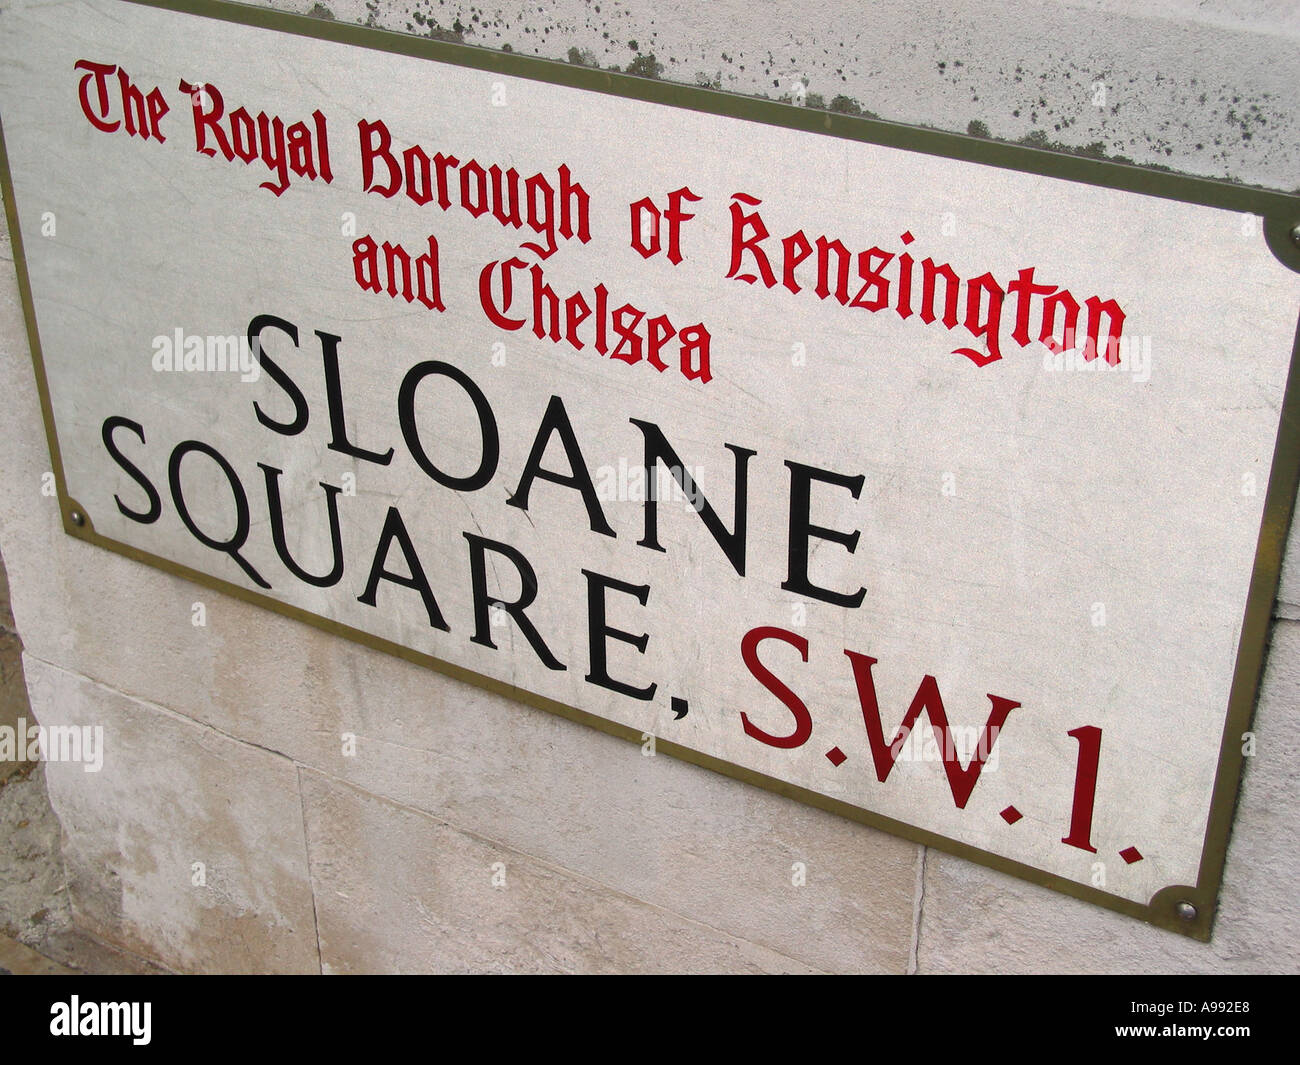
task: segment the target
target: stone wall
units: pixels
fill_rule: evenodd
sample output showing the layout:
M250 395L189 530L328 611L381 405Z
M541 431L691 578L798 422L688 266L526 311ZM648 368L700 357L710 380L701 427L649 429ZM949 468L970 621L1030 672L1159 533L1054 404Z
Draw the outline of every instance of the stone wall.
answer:
M1229 972L1296 970L1300 925L1291 885L1300 874L1300 799L1291 783L1290 754L1300 735L1300 552L1292 536L1256 723L1257 753L1247 766L1213 942L1202 945L699 769L369 650L66 537L41 481L50 464L7 238L0 248L0 546L7 564L31 712L44 724L102 724L112 756L98 775L68 762L43 766L50 802L61 824L72 919L83 932L175 970L200 972L503 971ZM334 1L275 5L362 24L644 73L770 97L805 93L806 103L1005 139L1060 145L1290 191L1300 175L1300 15L1293 4L1263 0L1158 0L1137 18L1121 0L961 0L943 6L822 0L798 4L558 0L550 5ZM17 674L15 627L0 617L0 659L6 679ZM24 711L11 684L0 696L4 719ZM196 601L206 604L207 626L190 624ZM356 756L343 755L341 734L358 736ZM793 863L806 863L807 884L792 884Z

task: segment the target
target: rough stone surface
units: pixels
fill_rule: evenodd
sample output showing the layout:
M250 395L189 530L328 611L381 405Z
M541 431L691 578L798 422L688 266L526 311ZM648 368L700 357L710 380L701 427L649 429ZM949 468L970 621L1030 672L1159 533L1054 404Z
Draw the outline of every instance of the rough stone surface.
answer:
M881 922L880 914L909 914L919 849L911 844L663 756L644 758L639 747L469 688L456 685L443 700L428 700L422 713L413 698L398 722L359 734L357 758L333 758L339 773L370 791L391 796L461 827L555 862L616 889L829 970L901 972L906 967L911 935L911 918ZM797 861L807 868L807 885L794 887L791 870Z
M16 728L18 723L27 713L27 695L21 667L22 644L14 629L14 621L9 603L9 584L2 557L0 557L0 727ZM10 776L24 767L23 751L15 751L15 758L0 761L0 786Z
M0 935L0 975L73 975L75 971L52 960L18 942Z
M4 568L2 556L0 559L0 630L13 631L14 621L9 603L9 586L7 574Z
M102 726L105 757L100 772L87 772L84 763L50 761L45 764L51 802L62 824L70 894L77 923L106 941L184 972L318 972L316 935L296 768L287 760L192 723L164 709L134 700L29 656L24 660L34 710L43 725Z
M43 946L49 936L67 931L71 923L60 844L61 834L59 822L53 814L46 793L43 763L25 763L14 772L0 779L0 832L4 835L0 848L0 933L11 936L30 946Z
M746 94L793 98L855 113L859 108L883 119L965 133L972 122L982 123L992 137L1012 141L1031 138L1190 173L1294 190L1300 165L1300 84L1294 76L1300 54L1300 9L1279 0L1169 0L1137 6L1120 0L951 0L940 8L907 0L885 0L867 7L847 0L755 5L744 0L563 0L545 5L418 0L262 0L263 4L303 13L329 11L336 19L524 54L629 71Z
M307 770L303 772L303 792L319 918L322 968L327 973L383 972L626 973L702 972L803 973L813 970L777 953L659 909L494 842L458 831L434 819Z
M44 944L52 934L67 932L71 925L60 846L60 829L46 796L43 765L25 761L25 751L14 750L15 758L0 761L0 898L0 930L28 944ZM21 662L22 644L13 628L7 574L0 559L0 726L19 731L20 722L32 723Z
M28 715L26 690L21 666L22 644L17 634L0 628L0 726L17 730L19 721ZM14 758L0 760L0 783L26 764L21 752L16 750Z

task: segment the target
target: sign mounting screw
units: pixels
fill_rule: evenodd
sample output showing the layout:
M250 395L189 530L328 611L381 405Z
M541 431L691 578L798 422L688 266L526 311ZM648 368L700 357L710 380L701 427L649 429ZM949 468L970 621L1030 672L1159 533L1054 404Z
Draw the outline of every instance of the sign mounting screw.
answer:
M1198 914L1196 907L1188 902L1184 901L1177 904L1176 909L1176 913L1181 920L1189 922L1195 919Z
M1300 246L1300 223L1295 223L1290 229L1289 236L1294 245Z
M85 522L85 516L79 509L74 509L69 512L69 517L72 523L79 527L84 526Z

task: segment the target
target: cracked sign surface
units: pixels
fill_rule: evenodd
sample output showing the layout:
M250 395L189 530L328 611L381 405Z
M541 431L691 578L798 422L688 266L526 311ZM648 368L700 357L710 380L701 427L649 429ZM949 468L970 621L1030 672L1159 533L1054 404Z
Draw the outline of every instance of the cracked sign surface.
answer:
M1293 345L1300 279L1272 256L1254 215L802 130L756 121L638 99L623 81L604 94L564 84L565 69L495 57L474 68L461 50L338 29L261 11L262 27L219 5L185 12L96 0L6 8L0 93L9 170L68 531L385 648L768 786L1138 915L1162 888L1218 890L1203 874L1216 780L1241 741L1225 732L1230 700L1254 697L1237 665Z

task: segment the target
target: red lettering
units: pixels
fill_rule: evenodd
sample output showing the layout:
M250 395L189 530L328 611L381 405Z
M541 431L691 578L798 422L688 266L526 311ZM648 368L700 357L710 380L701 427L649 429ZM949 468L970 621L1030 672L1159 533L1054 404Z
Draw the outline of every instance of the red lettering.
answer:
M74 69L89 71L79 82L79 98L83 113L95 128L105 132L113 132L120 126L120 121L108 121L109 111L107 80L117 69L116 64L100 64L80 59L74 65ZM88 88L93 80L95 85L97 109L93 110Z
M751 285L761 277L764 285L770 289L777 283L766 253L759 246L759 242L767 238L769 233L758 212L746 214L740 204L745 204L757 207L762 201L742 193L735 193L730 208L732 221L730 266L726 278L735 278ZM743 255L747 250L753 258L759 273L739 273Z
M386 198L391 198L401 186L401 171L391 151L391 134L382 119L372 123L363 119L358 122L362 160L363 191L378 193ZM387 185L377 185L374 178L375 162L376 158L387 167L389 178Z
M513 258L503 263L495 261L486 265L480 273L479 284L480 304L488 319L499 328L513 331L521 328L526 324L526 319L513 319L505 317L505 312L510 308L513 298L513 281L512 272L515 268L524 269L528 264L517 258ZM500 267L502 300L499 306L494 300L492 292L492 274Z
M805 703L783 682L758 660L758 646L766 640L779 640L797 648L804 663L808 662L808 641L802 636L777 627L757 627L746 633L742 640L741 653L746 666L757 680L786 707L794 718L794 725L791 732L783 736L770 734L754 724L743 710L740 715L745 734L767 745L782 749L792 749L803 745L811 735L812 725L811 715Z
M966 806L983 766L1010 711L1020 706L1018 702L991 695L992 711L985 725L975 751L966 767L960 766L946 713L934 676L928 675L924 677L893 740L888 746L884 739L872 669L877 660L845 649L852 664L857 690L878 779L882 783L887 780L908 737L913 730L922 710L928 711L931 727L940 733L942 760L954 801L958 809Z
M196 152L214 158L218 150L227 161L233 160L234 154L224 131L219 124L224 112L224 101L219 91L211 84L196 86L182 80L179 85L180 90L190 96L194 123ZM207 145L207 137L210 133L216 143L216 149ZM204 103L209 99L213 105L210 110L204 111Z

